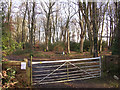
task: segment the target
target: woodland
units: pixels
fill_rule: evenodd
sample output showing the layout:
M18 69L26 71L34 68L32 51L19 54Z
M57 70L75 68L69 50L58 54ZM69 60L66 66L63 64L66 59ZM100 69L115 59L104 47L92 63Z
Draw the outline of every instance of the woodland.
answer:
M0 2L0 17L1 23L0 22L1 32L0 31L1 52L2 56L1 59L3 62L12 60L17 61L21 61L25 58L29 59L32 54L34 60L34 58L44 59L42 60L47 59L51 60L52 59L57 60L64 59L81 58L92 57L96 57L104 55L116 55L120 56L120 2L115 2L107 1L101 2L93 2L77 0L22 0L3 0L1 1Z
M95 3L89 2L71 1L69 0L65 2L63 1L28 1L20 1L17 3L11 0L8 1L2 1L1 4L1 16L2 42L2 50L7 54L11 54L9 53L15 52L26 49L34 50L34 48L38 48L38 50L49 51L57 51L62 52L64 51L69 54L72 53L69 51L75 51L83 53L83 52L88 51L94 56L98 56L98 53L102 52L102 50L106 47L113 51L113 54L119 53L117 42L119 44L119 12L119 3L117 2L101 2ZM17 5L19 2L19 6Z

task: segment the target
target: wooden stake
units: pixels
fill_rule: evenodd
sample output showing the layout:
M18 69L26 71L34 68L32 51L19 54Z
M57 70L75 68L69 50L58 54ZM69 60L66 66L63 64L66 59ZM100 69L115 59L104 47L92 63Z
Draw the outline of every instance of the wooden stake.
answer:
M31 57L31 65L30 70L31 80L30 78L31 82L31 86L32 84L32 54Z

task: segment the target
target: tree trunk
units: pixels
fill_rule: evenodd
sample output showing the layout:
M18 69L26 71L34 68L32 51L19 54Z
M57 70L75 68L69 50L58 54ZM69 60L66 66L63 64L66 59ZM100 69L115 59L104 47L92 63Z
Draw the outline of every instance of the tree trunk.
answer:
M97 47L97 27L96 16L97 12L96 14L97 3L95 2L93 2L93 30L94 42L94 55L92 56L97 57L98 56Z
M35 2L33 2L33 9L32 16L31 29L31 41L30 39L31 43L31 50L33 47L33 32L34 26L35 14Z
M103 29L104 25L104 16L103 18L102 27L100 40L100 50L99 50L101 53L102 49L102 37L103 31L104 27Z
M22 37L23 49L24 49L25 37L25 20L28 7L28 3L26 3L26 8L23 19L22 26Z
M30 44L31 35L30 22L30 11L28 7L28 23L29 35L29 42Z
M113 26L113 20L111 16L110 19L110 34L109 47L113 46L112 45L112 38Z
M85 7L83 10L83 4L78 0L79 6L82 13L83 18L84 16L85 23L87 23L88 35L90 42L90 54L93 54L93 46L94 48L93 44L94 40L93 42L93 33L92 35L93 29L93 23L90 21L93 19L92 16L92 12L93 14L91 6L93 4L89 3L88 2L87 10ZM88 13L88 7L89 5L90 13L90 18L91 20L89 20Z
M4 20L5 16L4 13L5 15L4 8L4 3L2 1L2 32L4 29Z
M100 45L99 50L101 53L102 49L102 36L104 28L104 22L106 10L108 9L108 4L107 2L107 7L105 8L104 6L104 11L102 17L103 15L102 23L102 27L100 39ZM103 10L101 9L100 9L101 11Z
M54 4L55 3L52 4L50 0L49 4L49 8L48 12L46 16L47 16L47 23L45 31L46 39L45 38L46 42L45 40L46 44L46 51L50 50L49 49L48 47L49 37L50 25L51 27L50 22L50 17L52 9L52 7ZM50 37L50 39L51 39L51 38Z
M56 23L55 29L57 32L57 40L56 40L58 43L58 33L57 29L58 23L57 25L58 19L58 12L56 12L56 16L55 25Z
M35 21L34 26L34 49L35 47L35 37L36 25L35 26L36 22Z
M54 44L55 42L55 25L53 16L52 14L53 26L53 35L52 40Z
M63 40L64 43L66 43L66 29L64 29Z
M49 28L50 26L49 31L50 29L49 38L49 42L51 45L51 39L52 35L50 34L52 34L51 30L52 26L51 22L52 23L50 18L50 24Z
M70 41L69 30L67 28L67 51L69 55L70 53Z
M58 30L57 33L57 40L56 40L58 43Z
M83 47L84 39L85 38L81 37L80 44L80 52L83 53Z
M63 33L63 28L61 26L61 32L60 37L60 41L62 41Z
M66 25L64 31L64 35L63 42L66 43L66 33L68 33L67 28L68 30L69 22L69 15L66 22Z
M48 47L49 38L48 40L48 34L45 34L46 39L45 37L46 46L46 50L47 52L49 48Z
M9 39L9 45L11 48L11 32L10 21L11 9L12 5L12 1L10 0L10 3L8 3L8 26L10 34ZM9 6L9 4L10 4L10 5Z
M107 47L108 45L108 18L106 18L107 24L106 23L107 33Z
M77 34L77 43L79 43L79 35L80 31L78 29Z
M39 30L39 45L40 43L40 35L41 31L40 33L40 27Z

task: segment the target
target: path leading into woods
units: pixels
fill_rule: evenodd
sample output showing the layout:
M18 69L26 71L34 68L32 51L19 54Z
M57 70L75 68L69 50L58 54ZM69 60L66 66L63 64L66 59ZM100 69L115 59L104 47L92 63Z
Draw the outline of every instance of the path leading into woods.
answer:
M120 86L116 86L118 85L118 81L113 80L111 78L111 80L107 78L93 78L95 79L82 80L69 82L61 83L50 84L38 85L33 86L33 88L117 88L115 87L120 88ZM114 81L114 83L112 82Z
M48 52L38 51L34 51L33 56L34 54L33 59L36 60L56 60L71 59L75 59L84 58L88 58L92 57L92 54L91 56L89 52L80 53L71 51L71 54L67 55L57 54L54 52ZM30 59L30 53L26 53L28 54L16 55L11 54L13 55L9 55L5 57L6 59L14 61L15 60L16 61L20 61L24 59L25 58ZM107 51L102 52L100 55L99 53L99 57L101 55L111 55L111 52Z

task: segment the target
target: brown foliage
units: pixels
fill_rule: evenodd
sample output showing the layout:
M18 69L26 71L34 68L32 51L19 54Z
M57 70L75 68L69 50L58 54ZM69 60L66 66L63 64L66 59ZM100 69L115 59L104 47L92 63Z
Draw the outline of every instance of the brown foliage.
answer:
M60 45L56 45L53 49L53 51L59 52L63 52L64 50L64 48Z

